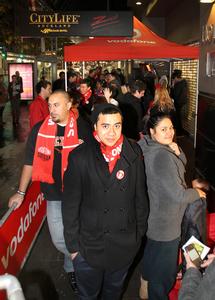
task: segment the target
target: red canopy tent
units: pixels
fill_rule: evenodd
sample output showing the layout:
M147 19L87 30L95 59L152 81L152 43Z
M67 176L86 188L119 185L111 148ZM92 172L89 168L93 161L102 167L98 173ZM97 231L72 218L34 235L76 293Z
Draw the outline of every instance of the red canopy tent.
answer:
M160 37L154 33L142 23L134 17L134 34L132 38L116 37L111 38L109 37L97 37L86 41L76 45L64 46L64 58L65 62L78 61L87 61L110 60L144 59L154 59L169 58L167 59L188 58L195 59L199 58L199 48L195 46L185 46L170 42Z

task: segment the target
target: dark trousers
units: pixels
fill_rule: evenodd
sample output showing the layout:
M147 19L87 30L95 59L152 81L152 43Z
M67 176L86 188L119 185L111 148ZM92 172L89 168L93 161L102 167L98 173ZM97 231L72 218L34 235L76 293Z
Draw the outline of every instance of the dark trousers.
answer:
M182 114L183 108L184 110L184 105L179 105L175 104L176 114L176 118L175 122L176 132L177 135L183 134L184 132L182 121L183 117Z
M116 300L120 299L123 287L123 284L128 271L129 265L117 271L110 271L99 269L94 268L90 266L82 256L78 254L73 261L74 268L79 292L79 300L96 300L101 293L103 300Z
M14 123L18 123L19 122L20 110L20 98L18 96L14 96L10 99L11 105L11 106L13 121Z
M2 124L3 120L3 113L5 106L0 106L0 126Z
M178 251L180 239L178 238L172 241L163 242L147 239L142 262L142 277L146 280L148 280L148 292L149 300L169 300L168 295L173 286L176 279L177 269L177 265Z

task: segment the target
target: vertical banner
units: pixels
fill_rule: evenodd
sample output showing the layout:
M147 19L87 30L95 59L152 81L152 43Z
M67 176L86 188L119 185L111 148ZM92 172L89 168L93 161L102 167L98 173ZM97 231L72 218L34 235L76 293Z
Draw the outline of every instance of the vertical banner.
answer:
M40 190L40 186L39 182L33 182L29 188L24 201L20 208L14 211L0 228L0 275L8 273L16 276L19 272L24 264L27 257L37 235L38 234L46 215L46 203L44 199L43 195ZM0 293L0 300L4 300L4 293Z

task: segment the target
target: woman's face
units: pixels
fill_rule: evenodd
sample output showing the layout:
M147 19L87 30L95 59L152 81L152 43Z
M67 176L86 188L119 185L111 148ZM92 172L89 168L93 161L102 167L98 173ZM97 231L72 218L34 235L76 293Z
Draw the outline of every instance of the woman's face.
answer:
M164 145L168 145L172 143L173 142L174 132L173 124L169 118L165 118L161 120L154 129L150 129L151 136L153 140L157 141L159 143Z

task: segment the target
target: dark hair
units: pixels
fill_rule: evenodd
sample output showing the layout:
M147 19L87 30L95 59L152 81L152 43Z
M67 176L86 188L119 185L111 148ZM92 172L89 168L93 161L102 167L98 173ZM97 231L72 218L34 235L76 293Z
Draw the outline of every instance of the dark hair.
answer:
M96 94L95 99L94 106L99 105L97 104L108 103L106 98L103 96L97 96Z
M62 77L60 76L65 75L65 73L66 72L62 71L59 73L59 77Z
M52 85L50 84L52 83L46 80L42 80L37 83L35 88L38 95L40 93L42 88L46 89L48 85Z
M68 93L70 97L72 104L73 105L78 105L78 107L81 103L81 97L79 93L72 91L68 91Z
M99 115L101 114L105 115L110 114L115 114L119 113L121 116L122 118L122 113L120 109L116 106L112 104L106 103L103 103L95 105L94 109L91 115L91 120L93 125L97 123Z
M132 94L136 92L136 91L140 92L144 90L146 90L146 84L143 82L139 80L137 80L133 82L129 85L130 90Z
M80 85L82 84L86 84L89 88L90 86L90 81L87 79L83 79L80 81Z
M172 74L172 79L177 78L175 77L180 78L182 77L182 70L179 69L175 69Z
M147 122L147 127L146 125L147 133L150 137L151 136L150 131L150 129L154 129L163 119L167 118L171 120L171 116L167 113L166 112L156 111L156 113L154 113L150 114L149 118Z
M74 72L69 72L68 75L68 81L70 77L75 78L73 77L77 77L77 74Z

